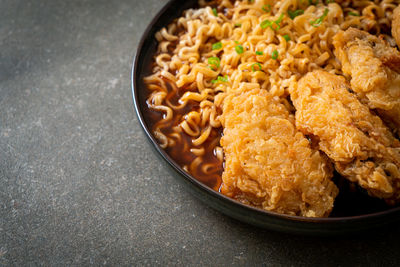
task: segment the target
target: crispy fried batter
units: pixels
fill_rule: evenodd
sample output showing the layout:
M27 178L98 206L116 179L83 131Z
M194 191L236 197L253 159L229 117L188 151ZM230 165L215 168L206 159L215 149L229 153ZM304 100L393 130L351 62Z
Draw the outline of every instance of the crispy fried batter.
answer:
M349 92L350 87L343 77L331 74L324 71L315 71L309 73L301 79L291 92L291 97L296 110L296 127L305 134L312 134L319 142L319 147L334 161L336 170L350 181L356 182L374 196L387 199L388 203L400 202L400 143L391 133L378 116L372 114L368 107L362 104L355 95Z
M350 28L344 32L342 31L335 35L333 43L335 47L335 53L342 64L342 69L345 74L351 76L351 83L352 89L356 92L358 97L363 103L367 103L371 109L377 109L379 115L396 131L400 131L400 52L396 49L391 47L384 41L364 31L353 28Z
M293 116L290 116L286 107L265 90L253 89L253 90L236 94L230 94L224 99L222 120L224 128L224 135L221 140L225 155L225 169L222 176L223 181L221 192L242 202L250 204L281 213L311 217L317 217L328 216L332 208L338 189L330 179L332 175L331 163L316 150L311 149L309 142L301 133L295 129Z
M396 41L398 47L400 48L400 4L398 7L394 9L393 13L392 28L392 34L394 38Z

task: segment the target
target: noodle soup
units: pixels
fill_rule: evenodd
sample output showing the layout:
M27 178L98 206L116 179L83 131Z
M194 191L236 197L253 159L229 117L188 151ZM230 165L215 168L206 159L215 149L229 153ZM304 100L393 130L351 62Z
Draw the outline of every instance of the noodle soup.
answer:
M295 125L295 110L290 97L291 88L295 87L300 79L308 73L317 70L323 70L332 74L348 78L334 52L333 38L339 32L352 27L379 36L393 47L397 44L391 34L391 27L393 10L398 6L399 1L267 1L255 0L253 1L199 1L199 8L186 10L182 16L158 32L155 37L158 45L151 73L144 79L148 92L147 104L153 133L160 145L184 170L215 190L219 191L223 182L222 175L226 158L220 141L224 131L223 105L228 95L237 95L254 90L265 90L280 105L284 106L289 113L288 121ZM263 201L253 193L244 194L242 189L237 186L231 196L247 204L261 206ZM304 134L310 141L309 149L318 150L318 146L311 140L315 137ZM300 213L290 211L289 214L304 215Z

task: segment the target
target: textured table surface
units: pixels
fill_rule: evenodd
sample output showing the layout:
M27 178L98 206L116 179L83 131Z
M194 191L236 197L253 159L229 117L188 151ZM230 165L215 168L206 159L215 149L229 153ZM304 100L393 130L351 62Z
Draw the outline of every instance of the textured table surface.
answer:
M139 265L253 266L258 265L289 266L306 265L395 265L400 259L400 227L360 237L316 238L285 235L255 228L229 218L204 205L183 188L164 168L150 148L133 111L130 88L130 74L131 62L140 37L149 21L166 2L157 0L68 0L0 0L0 265Z

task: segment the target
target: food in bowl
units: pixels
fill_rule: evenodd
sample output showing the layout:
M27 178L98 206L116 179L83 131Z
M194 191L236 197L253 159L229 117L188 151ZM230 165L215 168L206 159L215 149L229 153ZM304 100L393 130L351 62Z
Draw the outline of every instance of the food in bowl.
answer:
M243 203L279 213L310 217L328 217L341 186L332 180L335 173L365 189L371 196L385 199L389 205L396 205L400 198L400 143L398 139L398 120L397 113L400 108L400 72L399 68L400 54L396 45L396 25L399 3L395 1L255 1L199 1L199 7L190 9L156 34L158 45L151 73L144 79L148 92L147 103L152 130L160 145L187 172L210 187Z

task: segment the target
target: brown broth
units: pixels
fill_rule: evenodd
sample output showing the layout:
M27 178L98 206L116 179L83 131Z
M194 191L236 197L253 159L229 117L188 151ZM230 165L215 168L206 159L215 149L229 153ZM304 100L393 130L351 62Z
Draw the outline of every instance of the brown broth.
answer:
M182 131L178 131L179 138L174 145L166 148L165 150L176 163L183 168L188 167L197 157L189 150L192 148L198 148L203 147L205 151L204 155L200 157L202 162L197 168L188 171L194 178L213 189L219 192L222 181L221 177L224 167L224 162L220 162L217 158L214 152L215 145L219 145L219 141L222 135L222 128L217 129L212 129L210 136L202 146L194 146L192 142L192 138ZM330 217L352 216L371 213L386 210L391 208L381 199L373 198L368 195L365 190L343 178L336 172L333 179L340 189L339 194L336 199L334 208ZM164 134L170 138L172 134L176 134L174 127L178 126L183 120L183 116L191 111L198 111L200 107L195 101L189 102L186 106L179 110L174 110L173 120L167 121L163 120L164 113L152 110L145 102L151 93L142 80L141 84L145 91L146 98L141 100L144 113L144 117L146 122L153 133L155 128L161 127ZM168 94L166 99L173 105L178 105L180 97L187 91L197 91L194 87L174 90L174 89L168 86ZM145 72L149 75L153 73L152 69L155 65L154 59L157 55L157 44L153 43L146 59L148 61ZM237 199L244 203L260 207L260 200L251 196L247 196L237 193ZM172 56L179 41L173 41L167 47L168 53ZM229 20L232 16L232 12L228 9L219 9ZM173 33L177 36L184 34L184 29L179 25ZM385 39L390 39L390 30L383 26L381 33L386 34ZM212 166L210 171L205 172L202 167L206 165ZM314 143L315 136L307 136L312 146ZM284 105L290 108L292 105L289 97ZM213 43L219 40L211 38L206 42ZM377 29L373 28L368 31L373 34ZM211 5L215 4L214 1L209 3ZM294 114L294 109L291 109L291 113ZM164 101L163 105L169 106ZM246 12L243 9L241 13ZM172 22L176 23L177 19Z
M201 156L201 164L193 170L189 171L189 172L194 178L218 192L222 182L221 176L223 169L223 164L219 161L214 152L215 146L219 144L219 140L222 133L222 128L216 129L213 128L208 139L201 146L196 146L192 144L192 138L183 131L178 132L180 139L172 138L177 142L172 146L168 146L165 150L168 154L180 167L184 168L185 166L189 167L192 162L198 157L189 150L193 148L204 148L205 152L203 156ZM158 127L162 128L162 133L171 138L171 134L176 134L173 128L183 121L183 116L191 111L199 111L199 104L193 101L189 101L185 107L178 110L174 110L173 119L169 121L163 120L163 113L151 110L147 104L145 107L145 116L150 128L152 132ZM168 87L168 94L166 98L170 101L172 105L179 105L179 99L183 93L190 90L183 90L173 91L171 87ZM205 173L202 167L209 164L212 165L211 171ZM151 92L146 86L146 93L147 99ZM167 105L164 100L163 105Z

